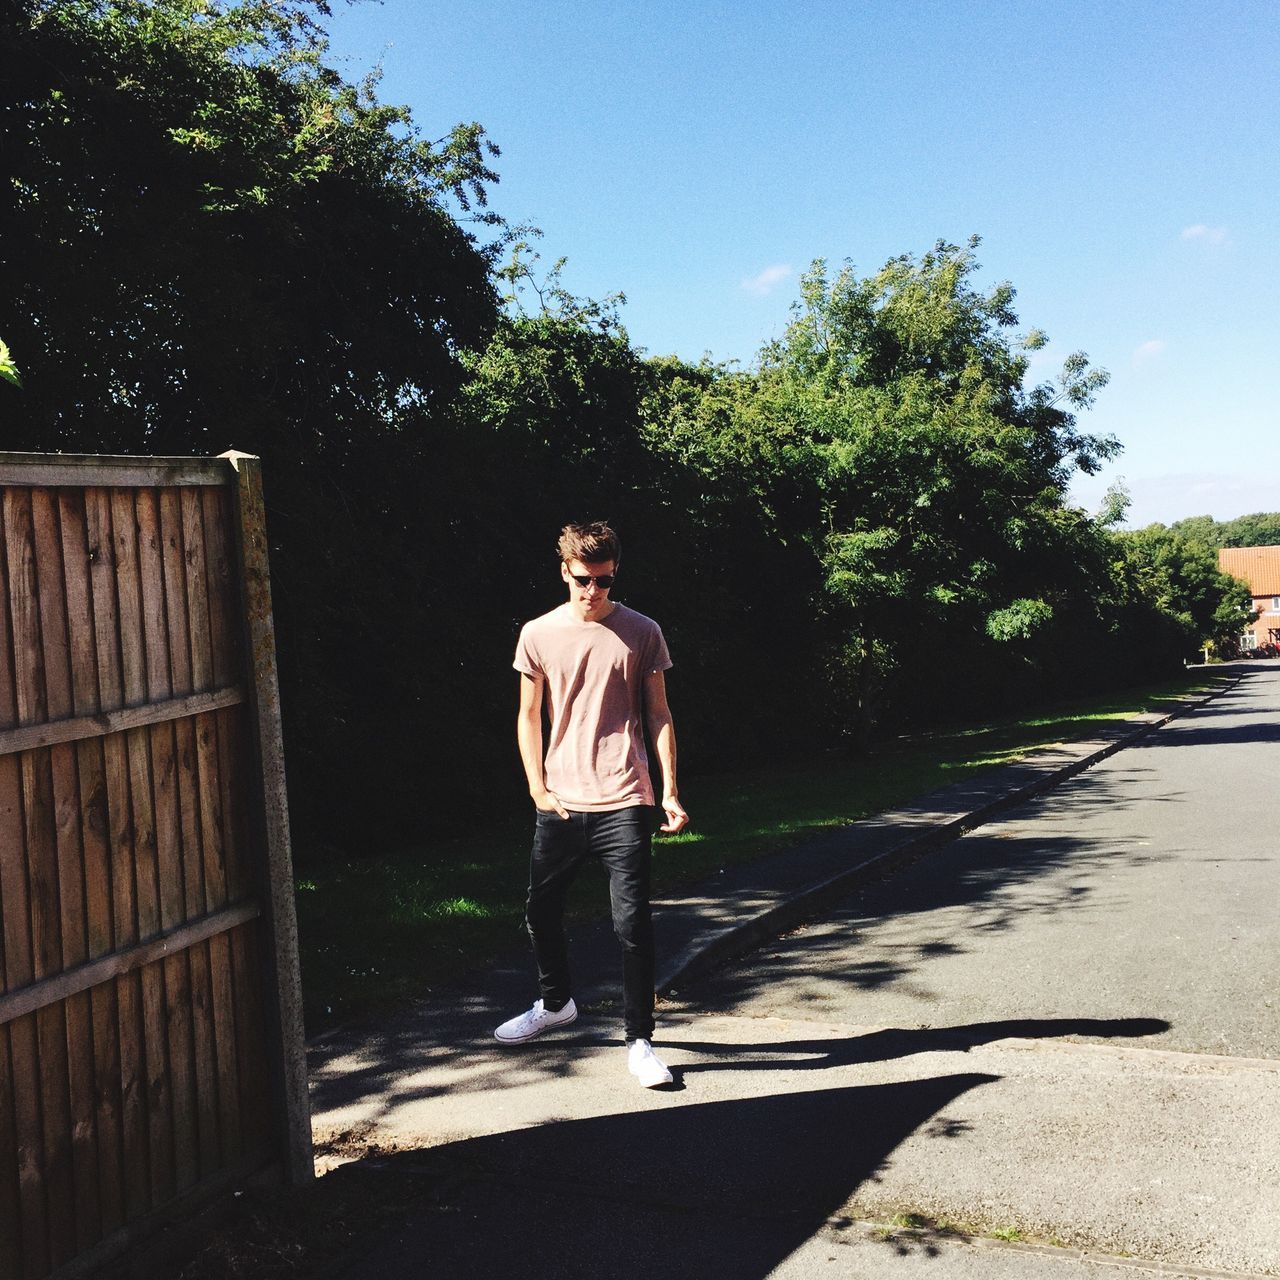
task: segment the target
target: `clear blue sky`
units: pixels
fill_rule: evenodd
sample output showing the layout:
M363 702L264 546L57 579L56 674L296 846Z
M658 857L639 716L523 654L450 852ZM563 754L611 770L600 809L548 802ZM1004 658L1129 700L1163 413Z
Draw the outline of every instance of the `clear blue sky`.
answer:
M331 27L333 62L352 80L380 63L383 100L409 103L423 132L437 137L456 121L478 120L503 150L491 204L508 219L539 225L544 263L566 254L565 285L580 295L626 294L623 319L633 341L650 352L751 362L761 343L784 328L799 272L816 256L871 272L892 256L980 233L981 284L1012 281L1023 328L1043 327L1052 337L1032 376L1052 376L1064 355L1081 348L1113 378L1082 426L1120 437L1126 450L1100 480L1081 480L1074 495L1092 509L1109 481L1123 475L1134 495L1129 524L1280 508L1280 4L1272 0L1139 0L1045 3L819 2L789 7L755 0L622 3L507 0L392 0L348 6L337 1Z

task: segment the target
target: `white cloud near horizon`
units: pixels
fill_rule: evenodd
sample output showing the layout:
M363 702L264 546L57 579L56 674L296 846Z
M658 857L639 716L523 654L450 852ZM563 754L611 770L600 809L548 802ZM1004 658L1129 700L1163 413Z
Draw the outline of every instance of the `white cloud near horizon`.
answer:
M1224 245L1228 239L1228 230L1224 227L1211 227L1205 224L1193 224L1182 229L1181 236L1182 240L1199 240L1212 245Z
M742 280L741 285L744 291L759 297L766 297L795 273L789 264L776 264L767 267L756 275Z
M1132 361L1134 365L1144 365L1153 361L1164 353L1168 344L1162 339L1153 339L1142 343L1132 352Z
M1218 520L1227 520L1249 513L1275 510L1274 482L1268 476L1241 473L1187 472L1136 475L1129 471L1124 481L1133 501L1123 523L1127 528L1139 528L1155 522L1167 524L1196 515L1209 515ZM1091 511L1100 507L1106 487L1115 477L1098 476L1080 477L1073 479L1071 500Z

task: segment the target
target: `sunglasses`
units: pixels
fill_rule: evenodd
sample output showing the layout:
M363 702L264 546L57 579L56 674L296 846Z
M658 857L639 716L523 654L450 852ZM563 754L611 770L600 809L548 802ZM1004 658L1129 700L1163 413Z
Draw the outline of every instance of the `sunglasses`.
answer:
M584 575L570 574L570 576L579 586L584 588L593 582L601 590L609 590L615 582L615 575L611 574L597 575Z

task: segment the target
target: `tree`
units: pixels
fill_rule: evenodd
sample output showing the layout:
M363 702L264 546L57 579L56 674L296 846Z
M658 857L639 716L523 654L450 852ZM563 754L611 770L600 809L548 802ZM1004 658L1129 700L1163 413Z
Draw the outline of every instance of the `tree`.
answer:
M1071 469L1093 470L1118 447L1074 425L1106 377L1073 355L1055 384L1026 387L1027 355L1044 335L1016 336L1011 287L974 288L976 240L894 259L868 278L814 264L785 335L751 369L646 359L629 342L614 300L580 300L536 272L527 240L486 208L495 150L474 123L428 142L405 110L379 103L373 82L353 87L325 66L324 4L275 0L19 0L0 16L0 58L10 87L10 181L0 192L1 331L20 353L27 389L7 424L9 447L211 454L233 444L265 456L282 687L295 821L339 835L353 810L362 816L360 842L471 812L508 778L515 794L510 687L501 680L521 620L557 603L553 534L566 519L608 517L623 529L622 593L629 604L659 611L694 699L682 716L682 741L707 768L844 732L863 742L887 696L900 711L1032 695L1090 671L1113 674L1142 613L1133 568L1095 522L1064 504ZM926 636L938 637L955 669L933 662L895 686L892 679ZM377 794L379 834L345 797ZM423 812L421 778L452 802ZM765 679L784 659L803 679Z
M1183 531L1185 526L1198 527L1190 521L1171 528L1156 524L1134 531L1123 531L1112 535L1125 559L1139 595L1182 628L1188 657L1208 643L1220 650L1232 651L1242 631L1255 614L1248 585L1219 570L1215 546Z
M22 348L31 387L17 431L28 447L211 453L233 444L265 453L313 453L393 426L401 405L444 395L459 382L457 348L483 340L497 313L490 258L449 211L483 205L492 150L478 126L458 127L438 145L421 139L406 110L377 103L373 85L350 86L324 65L325 44L317 22L326 6L249 0L20 0L0 34L10 106L0 223L6 336Z
M1280 545L1280 513L1266 513L1260 512L1240 516L1221 523L1206 515L1186 518L1175 522L1169 527L1172 532L1217 549L1224 547L1239 547Z
M234 445L264 456L282 686L296 819L334 831L349 811L349 788L383 792L389 756L413 750L421 729L404 721L405 674L421 665L421 636L390 627L388 612L411 591L424 548L415 516L429 502L437 441L448 435L452 402L467 375L459 355L486 342L499 316L492 271L507 229L485 207L494 149L478 125L458 126L436 142L423 137L406 109L379 103L374 82L350 85L325 65L324 4L262 0L20 0L0 17L0 55L7 92L6 182L0 192L0 266L6 279L0 329L21 353L27 391L6 420L6 448L211 455ZM413 804L408 794L384 805L392 822Z
M1042 333L1014 340L1013 288L1003 283L984 295L974 288L976 237L963 247L941 242L919 259L902 255L865 279L846 266L832 278L819 260L802 279L801 296L784 337L766 346L752 374L710 373L705 396L679 407L664 443L692 460L713 483L752 491L779 539L802 538L820 567L823 588L817 604L829 627L831 659L846 697L840 709L865 740L888 680L918 637L976 629L999 643L1017 644L1050 624L1054 614L1049 588L1071 541L1062 508L1071 470L1093 471L1119 448L1113 440L1081 434L1069 409L1086 408L1107 377L1080 355L1069 357L1058 384L1025 389L1026 352L1044 343Z
M21 377L16 363L13 359L7 344L0 340L0 378L14 386L21 387Z
M1222 529L1222 545L1232 547L1265 546L1280 545L1280 513L1260 513L1239 516L1226 522Z
M478 602L481 626L474 615L465 620L471 640L465 661L478 675L507 666L520 621L559 602L553 535L566 520L607 518L623 533L617 598L661 618L677 664L673 680L697 693L681 700L681 749L705 767L721 767L796 743L810 727L824 694L821 680L807 681L802 689L759 679L783 650L809 670L815 650L805 598L812 585L798 558L771 535L746 493L714 488L683 458L654 444L683 385L701 374L676 360L646 360L630 343L612 298L599 302L575 298L561 287L556 265L544 279L535 275L536 260L522 248L501 276L511 292L521 288L485 350L465 357L471 376L460 397L458 431L468 447L457 456L485 480L468 495L468 515L502 551L505 588L500 598ZM492 734L509 754L509 708L505 702ZM432 538L446 545L460 536L439 528Z

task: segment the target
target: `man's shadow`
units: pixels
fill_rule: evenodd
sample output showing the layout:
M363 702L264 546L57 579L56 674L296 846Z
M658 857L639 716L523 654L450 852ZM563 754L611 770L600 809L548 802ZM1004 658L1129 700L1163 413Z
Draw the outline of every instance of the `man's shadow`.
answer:
M721 1060L684 1064L672 1070L677 1085L684 1075L707 1072L755 1070L819 1070L893 1060L926 1052L966 1052L971 1048L1009 1038L1033 1039L1075 1036L1095 1038L1158 1036L1172 1026L1165 1020L1148 1018L1114 1019L1076 1018L1002 1020L945 1027L911 1029L887 1028L852 1037L753 1043L748 1045L680 1040L671 1044L682 1050L706 1054Z

